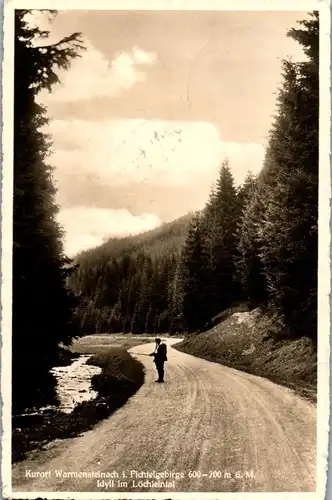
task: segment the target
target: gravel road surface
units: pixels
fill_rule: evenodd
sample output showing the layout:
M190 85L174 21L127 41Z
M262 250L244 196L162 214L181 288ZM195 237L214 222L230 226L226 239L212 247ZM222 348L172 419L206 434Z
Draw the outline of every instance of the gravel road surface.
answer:
M315 491L316 459L316 407L285 388L266 380L188 355L171 348L174 339L168 339L168 361L165 366L165 384L155 384L156 375L152 358L145 355L153 350L153 344L145 344L132 348L131 352L144 364L146 372L145 382L139 391L121 408L94 428L78 437L53 443L47 449L13 466L13 491L62 492L162 491L249 492ZM170 478L145 477L147 473L158 474L166 471ZM109 472L109 478L97 477L103 472Z

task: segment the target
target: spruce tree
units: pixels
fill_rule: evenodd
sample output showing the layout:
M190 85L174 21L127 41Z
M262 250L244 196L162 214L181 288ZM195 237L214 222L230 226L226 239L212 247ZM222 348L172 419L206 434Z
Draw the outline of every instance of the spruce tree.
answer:
M182 307L183 301L183 297L181 279L181 258L179 258L176 263L176 265L172 279L169 281L167 294L168 302L168 309L170 312L170 331L174 333L184 330L183 313Z
M181 253L180 262L180 269L181 297L182 302L181 304L183 321L185 329L190 332L202 330L210 317L210 313L208 289L209 284L207 280L206 269L206 260L201 228L201 221L198 213L193 219L189 227L187 236Z
M237 197L239 209L240 217L244 208L247 203L251 199L252 199L257 188L257 177L255 176L249 171L244 180L243 184L238 188L237 193Z
M258 229L263 213L263 205L264 187L258 184L245 201L237 231L238 253L236 264L238 278L241 284L245 299L251 307L263 306L267 305L268 301L267 285L262 261L260 255L260 245L258 237Z
M152 305L150 305L146 316L145 322L145 326L144 331L149 334L154 333L154 325L155 315L155 311Z
M210 284L210 300L212 311L210 312L216 313L228 306L239 297L240 290L236 280L236 274L235 263L237 255L237 250L236 231L239 214L239 208L234 180L229 166L229 162L226 159L221 166L218 178L215 187L211 193L210 199L204 213L203 227L205 235L204 239L206 250L209 254L208 263L208 277Z
M262 218L258 228L258 237L260 248L260 257L263 264L271 305L282 314L292 331L300 335L305 333L315 339L316 333L317 309L317 254L318 184L318 114L319 106L318 71L318 39L319 27L318 12L311 15L311 20L300 22L305 29L294 29L289 32L290 36L299 41L308 57L307 61L300 63L283 61L283 84L278 95L278 111L270 135L265 164L261 177L268 191L262 212Z
M131 332L134 334L140 334L144 333L146 321L146 317L149 309L149 299L152 280L152 265L151 258L147 255L143 257L145 258L143 266L140 270L139 277L139 284L137 292L137 297L131 323Z
M73 333L69 328L71 320L72 299L66 287L66 280L70 272L70 261L65 257L61 243L62 231L56 220L58 208L55 202L55 192L52 167L47 163L50 145L48 138L40 130L47 121L45 109L36 103L35 97L41 89L50 89L58 81L55 68L67 69L72 59L77 56L82 47L78 33L74 34L53 45L34 46L34 37L47 38L47 33L35 28L29 27L25 20L28 10L15 10L15 48L14 125L13 260L13 323L12 327L13 379L13 412L20 411L27 407L45 403L49 401L50 394L48 390L53 383L48 373L57 355L58 342L68 343Z

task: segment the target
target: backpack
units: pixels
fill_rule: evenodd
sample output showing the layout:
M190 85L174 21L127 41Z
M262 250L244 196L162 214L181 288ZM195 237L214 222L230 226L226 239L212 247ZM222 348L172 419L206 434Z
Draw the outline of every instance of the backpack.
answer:
M160 357L163 361L167 361L167 348L166 344L162 343L161 343L158 350L159 352Z

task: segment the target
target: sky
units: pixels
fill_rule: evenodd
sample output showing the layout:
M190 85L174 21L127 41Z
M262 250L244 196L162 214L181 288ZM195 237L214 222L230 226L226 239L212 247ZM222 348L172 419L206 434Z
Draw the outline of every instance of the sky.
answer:
M275 110L276 91L281 81L281 59L291 56L293 60L303 60L304 56L298 44L285 34L307 15L303 12L239 11L60 11L51 23L42 13L35 13L30 21L50 30L49 43L53 43L74 32L82 33L86 50L81 57L73 61L69 71L58 72L61 82L53 87L52 93L42 90L37 99L48 108L49 123L45 129L53 143L50 161L55 168L54 175L57 188L57 202L60 208L58 219L65 229L64 249L69 256L100 244L109 237L133 234L154 228L164 221L169 221L204 206L223 159L228 158L236 184L240 184L250 169L255 174L261 169L269 130Z

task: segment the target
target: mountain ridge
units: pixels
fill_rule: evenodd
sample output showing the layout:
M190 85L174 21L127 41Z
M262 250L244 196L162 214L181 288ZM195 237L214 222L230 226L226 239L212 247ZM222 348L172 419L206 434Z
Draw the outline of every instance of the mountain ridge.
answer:
M109 257L117 258L121 253L126 252L131 253L137 250L148 250L158 246L158 241L163 240L167 247L174 250L180 249L184 240L187 229L193 217L193 211L188 213L171 221L165 221L155 228L133 235L118 237L111 237L101 244L95 247L79 252L73 259L75 264L88 261L95 258L97 253L104 257L109 253ZM173 237L174 241L171 241Z

